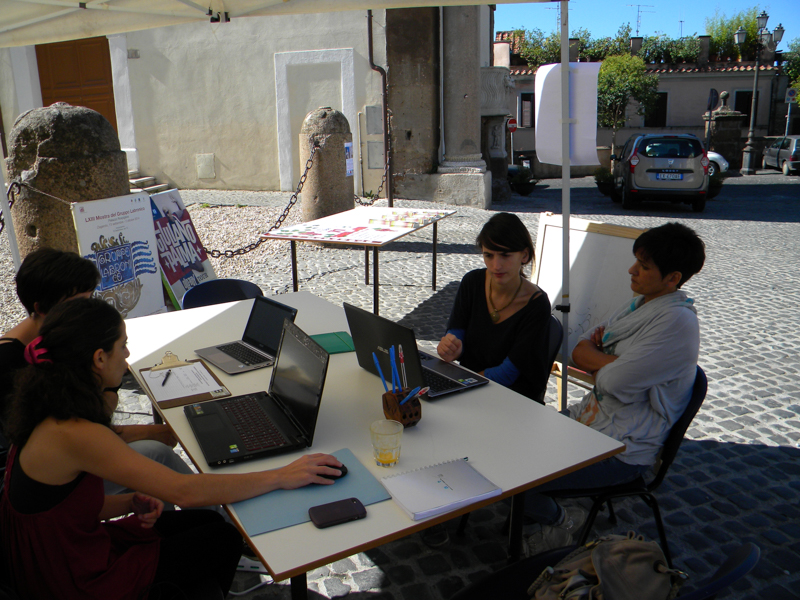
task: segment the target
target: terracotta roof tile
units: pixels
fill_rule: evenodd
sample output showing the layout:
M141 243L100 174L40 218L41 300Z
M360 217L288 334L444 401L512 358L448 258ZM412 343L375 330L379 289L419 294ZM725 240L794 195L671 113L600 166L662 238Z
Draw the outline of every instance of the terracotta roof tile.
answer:
M519 50L517 42L520 39L524 39L524 36L519 35L515 35L516 31L498 31L496 33L495 42L510 42L510 52L513 54L518 54Z
M727 73L748 72L752 73L755 69L755 63L739 63L731 62L729 63L710 63L704 66L698 66L692 63L682 64L681 63L675 64L666 63L658 64L648 64L646 67L648 72L657 74L678 73ZM777 71L778 67L763 64L759 66L759 72L770 71Z

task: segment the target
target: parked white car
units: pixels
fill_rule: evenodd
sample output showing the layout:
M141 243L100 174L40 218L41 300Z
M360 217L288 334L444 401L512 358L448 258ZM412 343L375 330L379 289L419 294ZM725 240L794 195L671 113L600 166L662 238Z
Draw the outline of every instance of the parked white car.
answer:
M713 151L708 151L707 156L709 160L708 175L712 176L717 173L722 173L727 171L729 167L729 164L722 155Z

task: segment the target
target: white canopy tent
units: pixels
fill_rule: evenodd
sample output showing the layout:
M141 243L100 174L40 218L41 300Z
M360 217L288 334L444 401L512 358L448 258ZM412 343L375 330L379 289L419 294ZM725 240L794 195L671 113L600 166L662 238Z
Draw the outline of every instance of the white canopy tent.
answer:
M472 5L483 5L486 1L464 0L209 0L207 6L191 0L90 0L86 2L67 0L0 0L0 47L24 46L113 34L206 20L221 21L248 16L261 16L377 9ZM570 102L561 102L563 254L563 277L561 307L563 330L568 331L569 297L570 137ZM569 57L568 0L528 0L528 2L560 2L561 58L561 98L570 98ZM15 264L19 267L19 256L7 200L3 194L2 209ZM561 383L562 410L567 402L566 386L567 379L564 374ZM567 336L565 332L561 356L568 357ZM495 4L520 3L514 0L494 0ZM0 183L5 184L3 170L0 168Z

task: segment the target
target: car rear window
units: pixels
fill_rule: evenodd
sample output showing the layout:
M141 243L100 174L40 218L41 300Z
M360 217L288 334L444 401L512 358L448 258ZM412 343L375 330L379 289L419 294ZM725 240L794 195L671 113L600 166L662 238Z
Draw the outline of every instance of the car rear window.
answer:
M645 157L661 158L666 157L673 158L692 158L703 155L702 146L698 140L667 138L654 139L646 139L641 141L637 152Z

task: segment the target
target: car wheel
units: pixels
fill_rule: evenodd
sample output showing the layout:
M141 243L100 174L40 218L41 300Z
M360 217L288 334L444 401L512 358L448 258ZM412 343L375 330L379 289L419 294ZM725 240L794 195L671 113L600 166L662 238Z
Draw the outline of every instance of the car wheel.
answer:
M718 171L719 173L719 166L715 161L714 163L713 161L709 163L708 169L708 173L709 177L710 177L714 176Z
M706 204L706 196L699 196L693 200L692 205L692 210L695 212L703 212Z
M782 165L782 169L783 175L787 176L791 176L792 171L789 165L788 161L784 161Z
M621 195L621 191L616 188L616 186L614 186L612 190L612 192L610 196L612 200L614 203L618 203L621 201L622 197Z
M621 201L623 209L631 209L636 207L638 203L638 199L634 199L631 194L627 186L623 186L621 193Z

